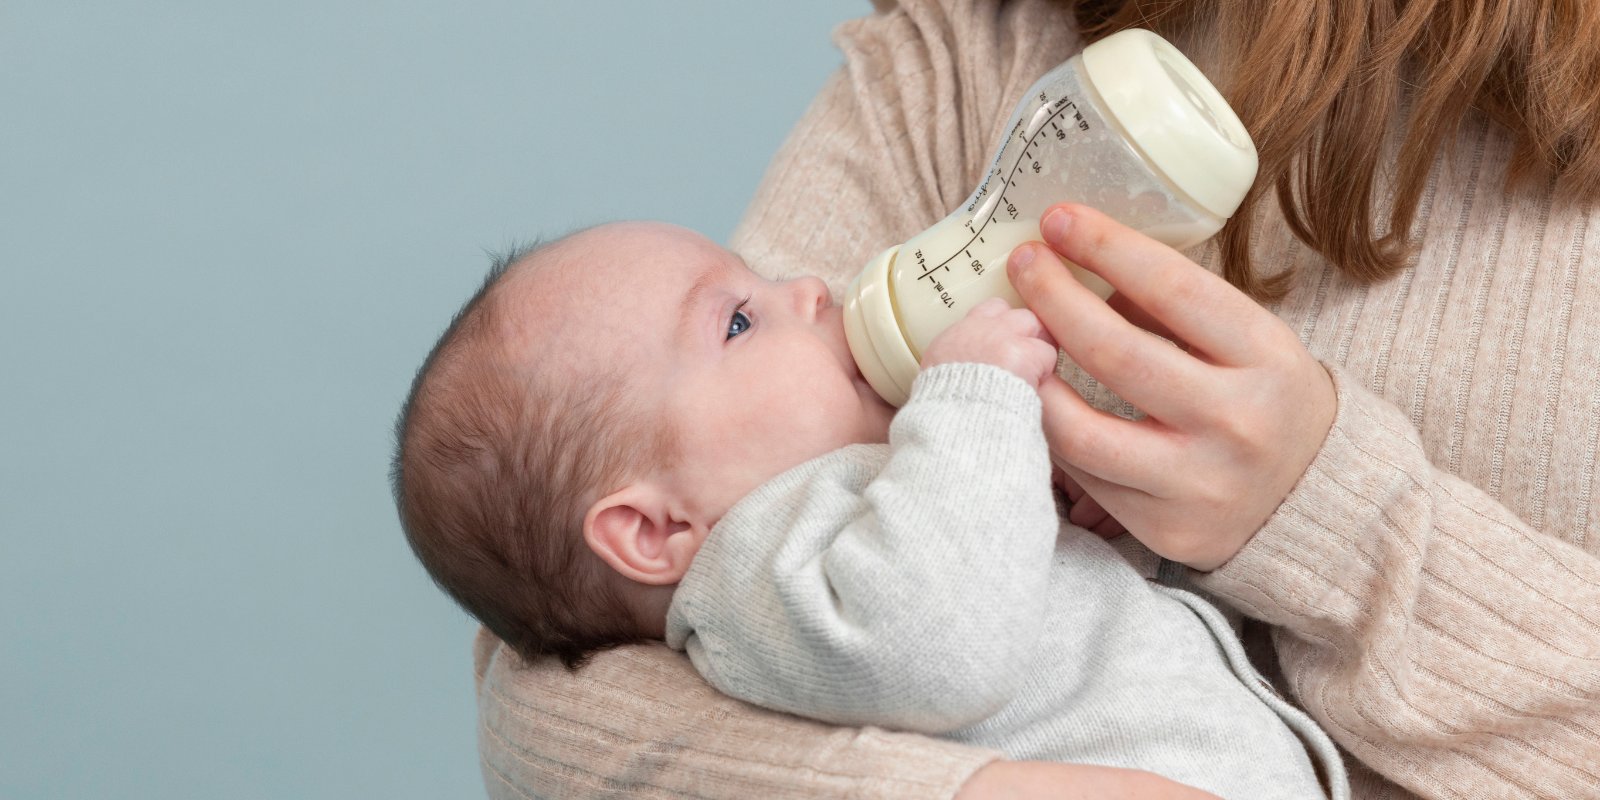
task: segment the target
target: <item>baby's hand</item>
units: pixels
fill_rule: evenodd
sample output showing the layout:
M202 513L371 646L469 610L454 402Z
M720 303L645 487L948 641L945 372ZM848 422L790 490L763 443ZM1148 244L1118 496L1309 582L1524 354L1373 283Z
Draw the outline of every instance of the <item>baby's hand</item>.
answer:
M1069 475L1060 466L1052 464L1052 482L1065 493L1071 505L1068 515L1068 521L1109 540L1127 531L1126 527L1113 517Z
M924 370L943 363L980 363L1000 367L1023 379L1036 389L1046 377L1054 373L1057 362L1056 344L1032 312L1026 309L1012 309L1004 300L992 298L973 307L965 317L936 336L923 355L921 366Z

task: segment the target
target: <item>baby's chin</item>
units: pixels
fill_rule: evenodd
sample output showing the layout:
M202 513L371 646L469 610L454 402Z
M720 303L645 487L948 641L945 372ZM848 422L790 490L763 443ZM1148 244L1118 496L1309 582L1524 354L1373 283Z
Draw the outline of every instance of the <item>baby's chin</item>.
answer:
M851 385L858 399L861 415L860 435L855 443L886 443L888 439L888 427L896 409L882 398L864 377L848 347L841 311L836 305L827 310L833 314L830 323L837 327L831 332L835 335L834 346L840 377Z
M851 379L860 400L863 417L863 443L887 443L889 426L897 409L886 401L872 388L852 362Z

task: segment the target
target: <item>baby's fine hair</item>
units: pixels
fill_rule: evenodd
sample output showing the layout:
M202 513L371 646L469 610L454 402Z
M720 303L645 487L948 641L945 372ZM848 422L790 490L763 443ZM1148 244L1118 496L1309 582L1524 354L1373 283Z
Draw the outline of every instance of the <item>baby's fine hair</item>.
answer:
M495 293L510 273L539 268L536 257L559 241L521 246L497 257L480 287L457 313L419 369L396 423L391 481L401 523L410 546L435 582L467 611L529 661L555 654L572 670L598 649L644 640L624 598L611 582L610 571L586 545L581 527L589 505L628 477L628 468L652 461L662 453L665 433L652 428L625 395L625 381L600 366L585 380L541 380L540 364L518 364L503 344L514 329Z

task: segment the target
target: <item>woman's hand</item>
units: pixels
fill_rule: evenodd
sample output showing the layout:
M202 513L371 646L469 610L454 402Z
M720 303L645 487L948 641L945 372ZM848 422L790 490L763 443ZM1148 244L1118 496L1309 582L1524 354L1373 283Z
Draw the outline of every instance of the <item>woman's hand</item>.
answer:
M1118 768L1047 762L994 761L979 769L961 788L953 800L1218 800L1215 795L1170 780L1152 773Z
M1285 324L1230 285L1169 248L1079 204L1057 204L1045 213L1040 229L1049 248L1029 243L1014 250L1007 266L1012 283L1055 340L1090 375L1149 415L1137 423L1092 408L1060 378L1053 376L1040 386L1046 434L1058 463L1101 507L1156 553L1199 570L1215 570L1237 553L1277 508L1318 452L1336 413L1336 396L1330 377ZM1110 306L1073 279L1057 253L1105 279L1118 290ZM1175 347L1150 335L1147 330L1179 343Z

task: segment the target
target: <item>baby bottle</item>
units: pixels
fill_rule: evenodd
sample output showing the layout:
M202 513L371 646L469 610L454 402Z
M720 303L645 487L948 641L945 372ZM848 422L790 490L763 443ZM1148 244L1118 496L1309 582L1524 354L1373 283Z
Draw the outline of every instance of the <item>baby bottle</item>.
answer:
M845 299L844 320L849 347L864 377L885 400L899 407L907 400L923 351L935 336L984 299L1001 296L1018 309L1024 305L1006 276L1006 260L1017 244L1040 239L1039 218L1049 206L1066 200L1086 204L1173 248L1189 247L1214 235L1237 208L1254 180L1258 157L1246 129L1206 77L1172 45L1148 30L1130 29L1105 38L1040 78L1017 108L984 180L961 207L931 228L875 257L852 282ZM1073 265L1076 278L1104 299L1114 291L1102 279Z

